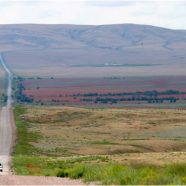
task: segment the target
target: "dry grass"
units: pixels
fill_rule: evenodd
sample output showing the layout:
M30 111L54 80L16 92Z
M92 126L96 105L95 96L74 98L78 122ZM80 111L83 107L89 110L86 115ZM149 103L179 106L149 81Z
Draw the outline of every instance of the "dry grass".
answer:
M148 164L157 165L163 165L167 164L176 163L185 164L186 162L186 152L150 152L146 153L129 153L117 155L114 155L110 158L113 160L121 164L138 165L144 164L144 165Z
M117 156L118 161L123 158L130 157L129 161L141 157L140 161L146 160L146 156L149 157L149 153L157 152L160 161L166 152L169 152L171 158L171 152L177 151L186 151L186 142L185 138L186 128L185 121L186 123L186 111L182 110L171 110L149 109L90 109L66 107L36 107L26 106L27 112L24 116L23 119L30 123L29 130L35 132L39 132L43 136L37 143L33 143L33 145L41 150L42 154L46 155L57 156L82 155L112 155ZM139 153L147 153L141 156L136 155ZM130 154L130 156L126 156L126 152ZM185 153L180 156L185 157ZM130 153L134 154L134 158L133 157Z

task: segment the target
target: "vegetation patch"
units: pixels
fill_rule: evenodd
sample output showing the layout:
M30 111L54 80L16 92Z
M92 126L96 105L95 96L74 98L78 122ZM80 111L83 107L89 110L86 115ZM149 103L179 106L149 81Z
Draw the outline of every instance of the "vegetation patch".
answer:
M82 179L86 182L90 182L94 181L109 185L111 184L124 185L149 185L156 184L160 185L165 184L172 184L177 185L186 184L185 176L186 174L186 164L183 165L179 164L175 164L163 166L145 165L124 165L113 162L107 157L92 156L71 158L71 159L50 158L46 157L40 157L32 156L18 155L14 157L13 162L14 169L17 174L26 175L35 175L39 176L43 175L47 176L68 177L75 179Z

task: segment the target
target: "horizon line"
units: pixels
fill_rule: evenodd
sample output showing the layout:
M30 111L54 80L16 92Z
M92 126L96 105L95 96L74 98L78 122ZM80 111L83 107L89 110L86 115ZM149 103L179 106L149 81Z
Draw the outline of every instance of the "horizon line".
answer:
M154 27L167 29L172 30L186 30L185 28L182 29L178 28L172 28L163 26L155 25L145 24L141 23L137 24L139 23L115 23L111 24L113 23L103 24L78 24L74 23L76 24L70 23L0 23L0 26L15 25L44 25L42 26L46 25L50 26L55 25L65 25L69 26L67 25L72 26L93 26L91 27L98 26L105 26L120 25L134 25L145 26L149 26Z

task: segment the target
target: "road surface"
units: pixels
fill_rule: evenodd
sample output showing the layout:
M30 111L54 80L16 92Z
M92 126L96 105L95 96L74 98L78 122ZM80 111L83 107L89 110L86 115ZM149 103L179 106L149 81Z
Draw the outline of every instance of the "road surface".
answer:
M12 106L11 108L12 102L12 74L5 63L1 54L0 55L0 62L4 69L7 75L7 92L7 100L6 105L1 108L0 113L0 161L3 165L3 173L0 173L1 174L6 175L10 173L10 156L13 138L12 136L13 134L13 119Z

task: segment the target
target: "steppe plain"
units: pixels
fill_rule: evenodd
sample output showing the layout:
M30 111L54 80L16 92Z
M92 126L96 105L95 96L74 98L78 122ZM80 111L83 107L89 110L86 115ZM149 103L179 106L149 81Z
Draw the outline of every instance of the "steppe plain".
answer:
M173 30L150 26L126 24L127 25L93 26L53 25L0 25L0 48L7 65L11 70L14 76L14 91L16 91L16 78L21 78L21 87L25 96L31 96L34 100L32 104L20 102L14 98L14 113L17 130L17 136L16 145L12 153L12 167L13 173L18 175L67 177L81 179L87 183L92 182L106 184L186 184L186 123L185 96L185 77L186 39L184 30ZM163 103L166 109L155 103L138 106L130 107L123 105L119 106L114 104L104 105L100 108L97 104L92 107L81 105L58 104L47 102L37 103L37 99L50 93L49 97L67 93L74 94L74 90L85 93L92 93L95 88L101 93L112 93L116 90L123 92L153 91L157 89L159 92L169 90L180 91L177 96L182 98L181 102L171 103ZM0 82L7 82L4 77ZM0 87L4 87L4 83L0 83ZM0 71L2 78L4 73Z

